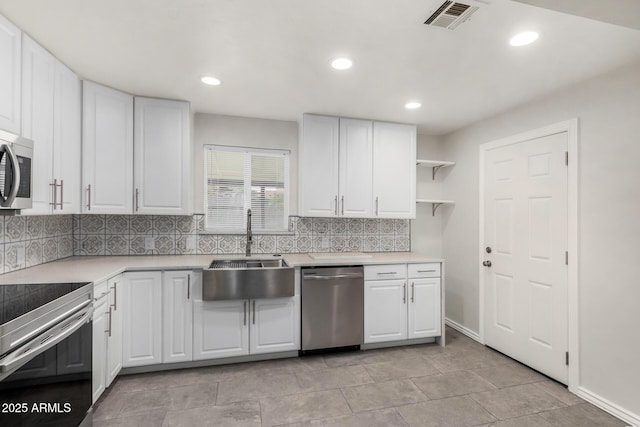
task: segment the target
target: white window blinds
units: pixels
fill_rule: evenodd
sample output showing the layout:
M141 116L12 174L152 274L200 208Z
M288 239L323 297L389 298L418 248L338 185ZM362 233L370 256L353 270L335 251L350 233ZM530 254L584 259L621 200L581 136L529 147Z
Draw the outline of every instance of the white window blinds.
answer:
M282 231L287 229L289 197L289 152L277 150L261 150L207 145L205 149L205 193L206 229L214 231L243 233L245 230L247 209L252 209L252 228L255 232L266 231Z

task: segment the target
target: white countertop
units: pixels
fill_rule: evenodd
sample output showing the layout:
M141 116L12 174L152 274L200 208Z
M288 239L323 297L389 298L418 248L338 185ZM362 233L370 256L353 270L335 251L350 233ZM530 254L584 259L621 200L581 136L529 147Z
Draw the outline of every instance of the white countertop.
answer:
M235 259L245 257L237 254L235 255L165 255L143 256L76 256L0 275L0 285L13 284L99 282L110 278L125 271L156 270L194 270L206 268L213 259ZM444 262L439 258L434 258L413 252L390 252L388 253L368 253L370 258L353 257L343 254L336 254L336 258L313 259L307 254L284 254L283 258L291 267L312 266L387 264L437 262ZM254 254L251 258L267 258L273 256L268 254Z

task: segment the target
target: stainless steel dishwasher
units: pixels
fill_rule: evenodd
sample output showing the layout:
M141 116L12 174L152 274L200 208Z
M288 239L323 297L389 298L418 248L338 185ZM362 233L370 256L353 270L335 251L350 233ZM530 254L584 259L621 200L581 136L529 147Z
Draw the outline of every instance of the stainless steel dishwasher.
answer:
M301 290L302 312L301 351L362 345L364 335L364 273L362 265L355 267L323 267L303 268L302 273L302 286Z

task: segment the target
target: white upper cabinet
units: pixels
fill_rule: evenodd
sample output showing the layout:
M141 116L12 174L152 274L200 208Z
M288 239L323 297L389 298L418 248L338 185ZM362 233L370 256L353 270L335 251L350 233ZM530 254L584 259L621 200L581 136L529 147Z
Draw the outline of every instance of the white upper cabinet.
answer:
M300 179L300 215L318 217L403 218L415 218L415 199L416 126L304 114L299 173Z
M134 212L140 214L177 215L187 215L191 213L192 203L190 198L191 188L190 170L191 154L189 108L189 103L185 102L135 97L134 176Z
M21 109L20 111L21 99L21 31L4 17L0 15L0 129L17 134L21 134Z
M299 172L300 182L299 187L300 215L315 217L332 217L338 214L339 121L338 117L330 117L305 114L303 118L302 141L300 149L300 157Z
M373 122L364 120L346 119L340 118L340 140L339 181L339 215L346 217L373 217L372 176L373 150Z
M82 89L81 82L77 75L57 60L55 67L54 96L54 123L53 146L53 173L55 197L53 212L63 214L76 214L81 212L81 145Z
M373 191L376 216L380 218L401 218L414 219L416 215L416 126L410 125L375 122L373 128Z
M54 82L56 59L47 51L26 35L23 35L22 74L22 136L33 140L34 144L32 171L32 208L24 210L24 214L43 214L50 213L52 208L54 187L52 186L53 166L54 90Z
M133 209L133 96L84 80L83 91L83 107L82 118L83 128L82 173L83 213L92 213L131 214Z

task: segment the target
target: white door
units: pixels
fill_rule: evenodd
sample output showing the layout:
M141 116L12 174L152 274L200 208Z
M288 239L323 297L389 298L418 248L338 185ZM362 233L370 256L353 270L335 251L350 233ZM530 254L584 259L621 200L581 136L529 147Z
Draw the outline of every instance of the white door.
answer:
M300 145L300 163L299 167L300 185L299 197L302 216L321 217L332 217L338 215L338 189L339 141L339 119L335 117L320 116L305 114L303 120L302 141Z
M279 298L251 300L250 354L279 352L284 351L294 351L300 349L300 312L299 295L289 298Z
M565 252L568 248L567 233L567 167L565 163L565 153L567 149L567 133L560 133L544 137L496 148L486 151L484 163L484 247L491 247L491 253L485 253L484 261L490 261L493 265L484 267L485 298L484 319L486 344L566 384L568 372L564 359L567 348L567 314L568 306Z
M4 17L0 15L0 77L0 119L0 129L16 134L21 134L21 113L20 109L21 101L21 31Z
M23 34L22 79L22 135L34 141L34 157L32 167L32 208L24 210L24 214L46 214L51 212L53 199L53 187L51 186L53 174L53 165L52 156L53 152L54 98L54 71L56 60L51 54L27 36Z
M168 215L185 215L191 212L191 202L190 198L191 186L190 173L191 153L189 103L185 102L135 97L134 175L135 197L134 212L141 214Z
M167 363L187 361L192 361L193 347L192 339L193 331L193 324L192 271L168 271L163 273L163 308L162 313L163 325L162 329L163 341L162 363Z
M131 214L133 205L133 96L87 81L83 81L82 146L83 213L120 214Z
M364 120L346 119L340 118L339 165L339 215L347 217L373 217L372 173L373 151L373 122Z
M114 278L108 280L107 284L109 293L108 297L107 316L106 322L108 327L107 340L107 366L106 387L109 387L122 368L123 352L123 321L125 308L123 303L124 297L124 291L122 275L119 275Z
M369 343L402 340L407 338L407 317L406 280L381 280L379 281L365 281L364 296L364 342Z
M53 155L53 177L59 186L54 189L56 193L55 200L58 204L54 208L53 212L61 214L77 214L81 212L80 200L81 190L81 129L82 103L81 82L75 73L70 70L61 63L56 60L55 70Z
M123 347L123 367L141 366L162 363L162 272L137 272L135 273L127 273L123 276L124 282L122 287L124 292Z
M416 127L411 125L375 122L373 128L373 180L374 212L377 217L384 218L403 218L416 219Z
M408 339L421 338L441 336L441 324L440 309L441 305L440 290L440 278L430 278L426 279L409 279L408 298Z
M194 346L193 359L198 360L239 356L249 354L249 300L202 301L196 300L194 304L194 335L193 342Z

